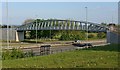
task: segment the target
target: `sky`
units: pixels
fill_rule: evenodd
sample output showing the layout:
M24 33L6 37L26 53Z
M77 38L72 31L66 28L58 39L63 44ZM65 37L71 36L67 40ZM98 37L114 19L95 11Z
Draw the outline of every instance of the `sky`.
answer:
M98 24L103 22L108 23L112 23L110 22L117 23L118 23L118 3L116 2L9 2L8 5L8 23L6 22L7 18L6 15L7 11L6 8L6 4L7 3L4 2L0 3L1 6L2 4L2 6L0 10L2 10L2 17L1 16L0 18L2 18L2 23L1 21L0 24L3 23L1 24L18 25L24 24L22 23L27 19L37 19L35 18L46 19L54 18L57 19L70 19L74 20L85 21L86 19L86 12L85 14L86 10L85 7L89 8L88 9L88 17L87 17L89 22L91 22L98 23Z
M1 2L7 2L5 1L12 2L119 2L119 0L1 0Z

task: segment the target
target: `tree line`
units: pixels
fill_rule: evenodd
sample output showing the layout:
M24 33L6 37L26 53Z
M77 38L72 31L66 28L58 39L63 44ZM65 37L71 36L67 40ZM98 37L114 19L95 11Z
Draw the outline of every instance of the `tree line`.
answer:
M0 28L15 28L19 26L20 25L0 25Z

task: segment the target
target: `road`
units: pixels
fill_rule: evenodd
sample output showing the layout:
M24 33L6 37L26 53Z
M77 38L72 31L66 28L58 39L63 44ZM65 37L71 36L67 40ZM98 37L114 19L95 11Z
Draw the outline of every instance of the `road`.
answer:
M68 45L63 46L59 45L55 47L50 47L50 53L53 53L51 54L56 53L67 51L78 49L82 49L86 47L80 47L74 46L71 44L70 44ZM22 50L25 52L30 51L32 49L33 52L37 54L34 55L40 55L40 47L34 47L29 49L27 48ZM104 42L95 42L97 43L92 42L92 45L95 46L99 46L108 45Z
M22 52L27 52L32 50L32 51L37 54L34 55L40 55L40 46L43 45L50 45L53 47L50 47L50 53L55 53L62 52L70 50L78 49L82 49L84 47L77 47L72 45L72 42L74 41L68 41L64 42L60 43L62 42L49 42L41 44L34 45L33 43L33 45L30 43L31 46L23 47L20 48L24 51ZM82 41L79 43L92 43L93 47L94 46L106 45L106 40L96 40L98 41L94 40L96 41ZM9 49L12 49L12 47L9 47ZM6 48L4 47L4 49L8 49Z

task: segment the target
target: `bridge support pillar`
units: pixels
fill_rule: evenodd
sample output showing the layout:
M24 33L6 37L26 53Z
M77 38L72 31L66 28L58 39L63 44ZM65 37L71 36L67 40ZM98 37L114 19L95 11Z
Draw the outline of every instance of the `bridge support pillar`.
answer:
M107 32L107 43L115 44L119 44L120 40L119 41L120 37L117 33L116 33L108 31Z
M24 31L16 31L16 40L17 42L25 40L24 39Z
M111 39L110 37L110 33L111 32L107 31L107 43L110 43Z

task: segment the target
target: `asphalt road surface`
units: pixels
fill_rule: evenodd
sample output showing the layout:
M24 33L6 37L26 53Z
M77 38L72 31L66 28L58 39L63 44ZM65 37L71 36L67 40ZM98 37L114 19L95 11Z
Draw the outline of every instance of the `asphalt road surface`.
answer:
M57 45L53 47L54 46L50 47L50 52L51 54L56 53L67 51L73 50L76 49L81 49L85 47L77 47L72 45L72 42L74 41L68 41L63 43L67 45L59 45L62 43L59 42L55 43L57 42L50 43L48 42L41 45L45 45L47 44L52 45ZM35 55L40 55L40 45L38 46L32 46L21 48L23 51L24 52L28 52L32 50L34 54L35 52ZM100 46L105 45L107 44L105 40L99 40L95 41L83 41L80 43L90 43L94 46L99 46L102 45ZM10 49L10 48L9 47L9 49Z

